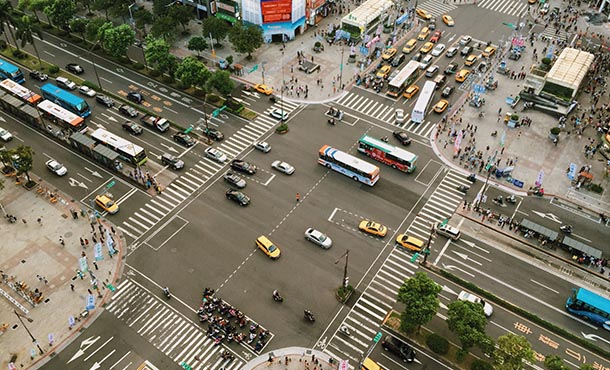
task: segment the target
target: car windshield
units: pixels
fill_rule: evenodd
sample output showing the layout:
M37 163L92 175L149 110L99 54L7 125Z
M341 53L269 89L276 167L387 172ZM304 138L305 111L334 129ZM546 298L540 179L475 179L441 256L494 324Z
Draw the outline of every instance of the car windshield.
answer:
M271 244L268 248L268 250L270 253L275 251L276 250L278 249L274 246L276 245Z
M324 242L327 238L327 236L325 234L321 233L320 232L317 236L317 238L320 242Z

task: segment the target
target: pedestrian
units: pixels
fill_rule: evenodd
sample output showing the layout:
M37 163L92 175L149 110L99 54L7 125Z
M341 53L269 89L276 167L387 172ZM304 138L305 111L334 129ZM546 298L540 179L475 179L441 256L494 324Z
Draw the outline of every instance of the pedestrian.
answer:
M95 224L93 221L90 225L91 229L91 232L94 233L95 231Z
M89 243L88 239L86 238L84 239L85 243L85 248L88 247Z
M94 260L93 264L96 270L99 270L99 268L96 262Z
M63 236L60 236L59 241L62 246L65 246L65 242L64 241Z
M26 219L22 219L23 224L26 225L27 225L27 223Z
M87 289L89 294L92 295L93 294L90 288Z
M42 216L38 218L37 221L41 227L43 225L42 218Z
M74 284L71 283L70 286L71 291L75 291L75 287Z
M98 225L98 227L100 234L104 234L103 233L104 230L102 225L100 225L102 224Z
M111 226L111 230L112 234L115 234L115 228L114 230L113 226Z
M80 240L81 247L83 247L84 249L85 244L83 238L81 237L79 238Z
M95 234L94 235L93 233L92 238L93 243L97 243L97 240Z
M301 197L300 194L301 193L296 193L296 200L297 204L299 202Z
M45 276L44 278L43 276L43 281L45 285L48 285L48 281Z

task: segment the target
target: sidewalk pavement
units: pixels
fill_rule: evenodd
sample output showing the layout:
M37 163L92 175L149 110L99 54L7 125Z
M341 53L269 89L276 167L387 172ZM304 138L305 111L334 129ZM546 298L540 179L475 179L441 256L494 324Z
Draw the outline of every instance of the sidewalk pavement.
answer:
M255 358L248 362L241 370L258 370L262 369L291 370L325 370L338 369L338 364L337 359L333 359L327 354L320 351L299 347L288 347L269 352ZM355 366L355 364L350 365Z
M84 217L79 203L56 191L58 202L52 203L46 193L41 190L45 184L30 191L15 184L13 178L5 178L5 188L0 191L0 203L7 214L15 215L17 221L11 225L3 213L0 228L3 241L0 246L2 278L0 282L0 293L4 296L0 301L0 325L6 328L0 335L0 368L7 369L11 361L18 368L36 369L40 367L77 337L81 330L91 324L102 311L98 309L108 299L111 292L107 285L115 285L123 265L125 240L118 234L113 234L114 227L107 219L96 220L94 215L84 208ZM94 237L100 242L100 228L107 231L115 242L114 248L118 253L110 257L106 243L100 244L101 258L95 258ZM86 317L80 313L86 312L87 301L90 294L94 299L95 308L89 311ZM86 254L89 272L83 270L78 260ZM26 330L31 332L44 354L41 354ZM80 238L89 243L82 248ZM97 291L93 284L93 279L97 279ZM22 324L15 312L22 316ZM92 225L89 216L94 216Z

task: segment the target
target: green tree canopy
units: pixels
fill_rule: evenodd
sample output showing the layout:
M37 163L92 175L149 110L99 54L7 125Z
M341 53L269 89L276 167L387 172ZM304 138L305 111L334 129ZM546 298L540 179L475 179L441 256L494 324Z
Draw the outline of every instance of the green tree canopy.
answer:
M19 0L17 8L22 11L28 10L33 12L38 22L40 21L38 12L42 12L47 5L49 4L49 0Z
M80 34L84 42L85 38L85 34L89 20L84 18L74 18L70 20L69 25L71 30L76 33Z
M114 4L114 0L93 0L93 9L99 11L103 11L105 16L106 21L110 21L109 14L110 10L113 6Z
M154 37L158 38L160 37L170 41L174 39L176 35L176 28L177 22L175 19L168 16L164 16L158 18L154 21L150 30L150 34Z
M466 301L455 301L448 304L447 321L449 329L457 335L462 345L462 349L467 350L476 345L484 351L490 350L488 346L492 341L485 333L485 327L488 323L484 313L482 305Z
M208 82L209 87L217 91L224 96L228 96L232 91L234 87L234 84L230 77L230 72L221 70L216 70L212 75Z
M189 39L188 46L187 46L189 50L191 50L196 51L198 56L200 56L200 52L208 48L208 45L206 39L200 36L194 36Z
M240 53L246 53L248 59L251 59L251 54L263 44L263 34L262 29L260 26L249 24L244 25L242 22L236 22L230 30L229 35L229 40L233 45L235 50Z
M118 57L126 55L128 47L135 42L135 33L131 26L127 24L122 24L118 26L106 29L103 36L103 48L107 51L114 57Z
M172 0L153 0L153 14L157 17L162 17L167 15L169 11L170 5L171 4L176 1Z
M108 23L104 18L94 18L86 24L86 32L85 30L86 38L90 41L97 41L99 36L99 31L102 27L107 28L109 27L105 25Z
M31 171L33 167L33 155L35 154L31 147L23 145L19 145L18 147L9 151L18 175L25 174L28 182L32 182L29 176L29 171Z
M69 22L76 14L76 3L71 0L52 0L44 9L44 13L48 16L51 21L56 27L66 30L69 30L68 26Z
M148 64L154 65L162 72L169 72L171 73L176 66L176 57L169 53L169 43L164 38L155 38L150 34L146 39L147 46L145 50L145 57Z
M186 28L191 20L193 19L193 14L191 6L174 5L169 8L168 16L173 19L182 26L184 32L186 32Z
M545 367L549 370L569 370L570 368L564 364L564 363L561 357L555 355L551 355L546 357L544 363Z
M399 289L398 294L398 301L404 304L405 308L401 315L401 328L403 331L410 332L417 330L423 325L429 322L437 312L440 303L438 298L438 294L442 288L431 279L424 272L417 272L413 277L405 281Z
M211 74L210 72L202 62L191 56L187 56L189 57L184 58L180 64L176 68L175 77L180 80L184 84L189 87L197 87L204 86L208 80Z
M16 24L15 17L13 13L14 10L12 4L7 0L0 0L0 33L4 33L6 36L6 28L10 33L13 40L16 45L16 40L13 34L12 30L12 26ZM10 42L7 36L7 43L11 43Z
M226 21L216 17L207 17L202 23L202 31L203 37L207 38L211 35L213 39L215 39L217 44L221 44L222 40L226 37L229 32L230 28L229 24Z
M17 39L21 40L21 47L25 47L26 44L30 44L33 46L38 59L39 65L41 65L40 57L35 42L35 36L42 40L43 38L43 33L39 23L34 22L32 18L28 15L24 15L17 21L16 28L16 35Z
M524 360L533 363L535 360L534 352L532 349L530 344L525 337L516 335L511 333L499 337L497 343L496 348L493 354L495 368L498 370L520 370L524 368Z
M145 8L142 7L132 13L136 23L136 27L139 29L144 29L146 25L150 25L153 24L154 20L154 16L153 16L152 12L151 12Z

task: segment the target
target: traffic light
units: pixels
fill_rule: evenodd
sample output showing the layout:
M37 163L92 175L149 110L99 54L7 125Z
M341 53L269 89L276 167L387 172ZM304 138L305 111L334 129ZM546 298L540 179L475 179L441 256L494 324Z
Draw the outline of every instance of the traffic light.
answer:
M344 279L343 283L343 287L346 288L349 286L349 278L347 275Z
M374 338L373 341L376 343L378 343L382 336L382 332L378 332Z

